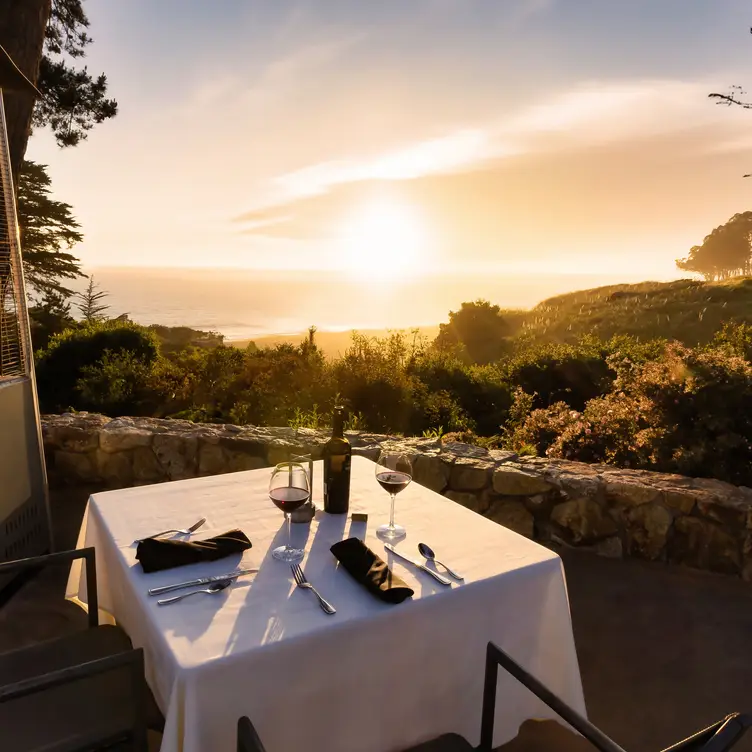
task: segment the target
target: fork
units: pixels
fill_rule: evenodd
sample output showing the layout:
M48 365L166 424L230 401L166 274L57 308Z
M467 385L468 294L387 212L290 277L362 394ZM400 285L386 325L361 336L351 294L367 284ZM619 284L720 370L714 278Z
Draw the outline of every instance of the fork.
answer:
M163 531L146 537L142 539L138 539L134 541L134 544L138 544L144 540L160 537L164 535L171 534L190 535L206 523L206 518L201 518L189 528L185 529L172 529Z
M301 567L297 564L292 564L291 569L297 585L299 588L310 589L317 598L322 609L326 613L330 615L335 614L336 610L329 602L324 599L307 579Z

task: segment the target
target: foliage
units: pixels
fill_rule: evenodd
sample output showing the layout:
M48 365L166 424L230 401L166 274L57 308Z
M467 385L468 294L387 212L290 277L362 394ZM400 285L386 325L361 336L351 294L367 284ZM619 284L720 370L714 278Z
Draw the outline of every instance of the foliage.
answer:
M190 348L209 349L217 347L223 343L224 338L222 334L213 331L207 332L183 326L172 327L161 325L150 325L150 329L155 332L160 342L161 352L166 355L171 355Z
M442 351L456 349L465 354L471 363L486 364L497 361L508 348L507 338L511 331L511 327L502 314L500 307L480 299L474 302L462 304L460 310L449 312L449 324L442 324L434 345Z
M687 258L677 260L676 264L679 269L702 274L705 279L710 281L727 279L738 275L749 275L752 271L752 264L750 243L752 236L752 212L745 212L735 215L724 224L714 229L703 241L701 245L692 247Z
M669 345L658 360L637 364L626 361L612 364L619 373L608 395L590 400L583 411L573 410L561 401L545 409L533 410L523 425L512 432L509 445L534 445L539 453L591 462L607 462L622 466L644 468L696 476L713 477L744 484L752 481L752 367L747 361L723 348L690 349L678 344Z
M155 363L159 355L158 342L154 334L144 327L128 322L111 321L89 323L74 329L69 329L52 337L47 347L37 353L37 382L41 407L44 412L58 412L67 410L71 407L86 409L78 389L79 380L92 372L84 370L101 362L107 352L111 356L128 353L147 364Z
M94 280L93 275L88 278L88 284L86 289L82 292L76 294L76 297L80 302L76 304L83 319L87 323L92 323L101 320L105 318L105 312L109 309L109 305L102 302L109 294L105 291L101 290Z
M46 31L44 52L40 65L37 87L42 94L35 107L33 121L35 127L50 126L58 145L62 147L75 146L83 140L95 125L115 116L118 108L117 101L107 98L107 78L103 73L93 78L85 66L81 68L74 67L72 61L85 57L87 47L93 40L88 34L89 21L80 0L53 0L50 18Z
M83 276L78 259L67 251L83 239L78 223L72 214L70 205L50 198L51 184L46 165L24 160L19 178L18 201L18 215L21 232L21 245L23 252L23 272L26 280L42 298L49 293L70 296L73 292L63 285L63 280Z
M560 295L541 302L522 317L518 337L519 341L533 347L546 342L577 342L586 334L607 341L615 335L626 335L646 344L653 340L676 340L690 346L709 343L726 321L752 322L752 278L737 278L717 282L686 279L663 283L647 282L636 284L607 286Z
M35 349L45 349L53 335L59 334L68 329L74 329L77 325L71 314L71 306L65 295L54 290L48 290L43 297L36 305L29 308L29 313L32 343Z

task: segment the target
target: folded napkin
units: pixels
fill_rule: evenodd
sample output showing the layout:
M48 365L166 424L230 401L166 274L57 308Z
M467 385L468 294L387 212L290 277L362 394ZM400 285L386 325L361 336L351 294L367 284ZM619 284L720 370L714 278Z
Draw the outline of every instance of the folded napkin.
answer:
M136 558L141 564L144 572L148 573L195 563L218 560L235 553L240 553L252 547L251 541L241 530L233 530L202 541L191 542L171 539L151 538L143 540L138 544Z
M350 538L335 543L330 550L352 577L374 595L387 603L400 603L415 593L400 577L391 572L386 563L373 552L359 538Z

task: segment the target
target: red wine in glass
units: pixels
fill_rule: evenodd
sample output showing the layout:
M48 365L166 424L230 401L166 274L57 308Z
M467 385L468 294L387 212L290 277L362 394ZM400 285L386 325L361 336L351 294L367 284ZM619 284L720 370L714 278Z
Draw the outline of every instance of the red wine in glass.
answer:
M386 471L377 473L376 478L378 482L384 490L391 494L396 494L403 490L408 486L411 481L411 476L406 473L394 471Z
M290 544L291 538L291 513L303 505L310 497L310 479L306 470L300 463L294 462L279 463L274 469L269 484L269 498L284 514L287 525L288 543L272 550L272 555L275 559L289 563L302 559L305 553L303 549L295 548Z
M380 538L395 541L405 537L407 532L403 526L395 524L394 518L395 495L405 489L410 483L412 479L412 464L409 457L400 451L384 446L375 465L375 476L378 483L390 496L390 510L389 523L380 526L377 530L377 534Z
M290 513L302 506L309 498L310 494L308 490L292 487L280 487L271 490L269 493L270 498L277 507L285 513Z

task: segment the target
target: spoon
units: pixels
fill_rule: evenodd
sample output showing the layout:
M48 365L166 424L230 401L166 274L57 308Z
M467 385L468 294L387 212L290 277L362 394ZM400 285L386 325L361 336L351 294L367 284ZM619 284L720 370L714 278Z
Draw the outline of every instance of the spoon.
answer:
M418 545L418 549L421 555L428 560L436 564L439 564L445 568L448 574L458 580L464 580L464 577L455 572L442 562L436 559L434 552L427 544L419 543Z
M177 602L183 599L196 594L216 594L227 588L233 583L230 579L217 582L205 589L201 589L164 599L157 600L157 604L161 606Z

